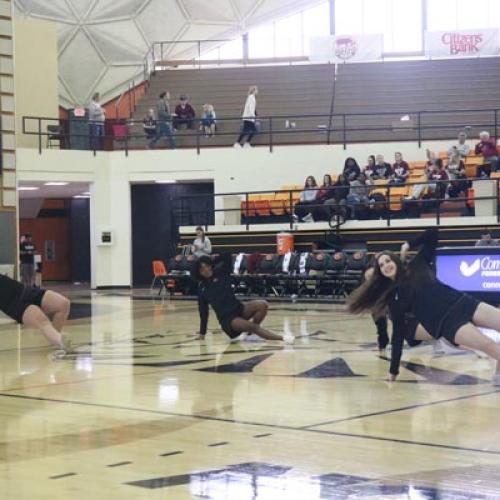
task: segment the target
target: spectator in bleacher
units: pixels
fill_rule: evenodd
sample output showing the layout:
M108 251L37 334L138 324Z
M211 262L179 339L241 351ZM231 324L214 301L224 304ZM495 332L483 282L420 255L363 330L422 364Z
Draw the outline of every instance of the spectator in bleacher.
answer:
M313 211L315 210L317 203L316 199L317 193L317 182L313 176L307 176L304 189L300 194L300 201L295 204L295 218L304 222L314 222Z
M96 92L93 96L89 106L89 125L90 147L93 150L98 150L102 149L105 130L105 111L100 102L100 94Z
M318 205L324 205L328 200L333 199L335 194L335 190L334 185L332 181L331 175L325 173L323 180L323 184L317 192L316 199ZM319 220L324 219L325 212L323 207L318 206L313 212L313 216L315 220Z
M174 139L171 127L172 117L168 100L170 96L169 92L165 91L159 95L159 99L157 105L157 121L156 136L152 138L149 144L149 149L154 149L161 137L167 137L172 149L176 147L175 139Z
M191 249L192 252L196 257L207 256L211 255L212 251L211 240L206 236L205 232L202 227L196 227L196 238L193 242Z
M350 207L351 213L351 218L355 219L357 214L362 207L368 206L370 202L369 197L370 188L366 182L366 178L364 174L360 174L358 178L350 182L350 188L346 200L347 205Z
M201 124L205 133L205 137L210 138L215 134L216 128L216 115L214 110L214 106L210 104L204 104L203 109L203 113L201 119Z
M396 151L395 156L395 162L392 168L393 173L392 176L392 180L394 184L405 184L410 174L409 164L405 161L403 159L402 153Z
M470 150L470 146L466 142L467 138L467 134L462 130L458 135L458 144L452 146L448 151L448 158L451 158L455 153L459 154L461 158L465 158L469 154Z
M485 228L482 232L481 237L480 239L476 241L475 246L477 247L496 246L500 246L500 242L496 239L492 238L491 230L487 228Z
M147 116L143 119L143 129L147 139L149 140L154 139L152 138L156 136L156 121L154 111L153 109L149 109Z
M330 220L333 214L335 207L342 205L346 205L346 199L350 189L350 184L342 173L338 177L336 182L332 185L333 196L325 200L323 206L323 216L326 220Z
M499 159L497 152L496 145L496 139L490 137L490 134L486 131L484 131L479 134L480 141L475 147L475 151L476 155L482 155L486 163L489 163L491 167L491 171L497 171L498 167Z
M242 116L243 121L242 124L242 131L234 147L244 147L242 146L250 147L252 138L257 132L256 122L257 112L257 106L256 97L258 94L258 87L254 85L250 87L245 103L244 110Z
M364 173L367 179L373 180L373 176L375 175L376 161L375 157L374 155L370 155L367 160L367 165L364 167L362 172Z
M467 179L466 171L464 162L457 149L455 150L448 162L446 169L450 183L448 190L448 194L450 198L457 198L461 192L466 193L469 186L469 182Z
M430 174L430 181L448 181L449 178L443 164L443 160L439 158L435 160L434 166ZM448 182L436 182L436 184L430 188L434 187L434 193L438 199L444 199L445 197L448 186Z
M185 125L187 130L192 130L194 125L194 120L196 116L196 112L189 102L187 95L184 94L179 97L179 102L176 107L174 113L175 113L174 122L174 129L179 130L180 126Z
M350 157L345 160L345 162L343 172L343 174L349 182L350 182L358 178L361 173L361 170L358 164L354 158Z
M386 162L383 155L379 154L376 156L376 160L375 171L372 180L389 179L392 175L392 169L390 164Z

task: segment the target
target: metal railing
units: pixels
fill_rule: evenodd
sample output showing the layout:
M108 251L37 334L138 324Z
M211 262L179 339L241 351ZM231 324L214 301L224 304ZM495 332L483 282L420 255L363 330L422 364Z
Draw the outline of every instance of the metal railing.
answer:
M465 178L463 179L407 182L403 184L397 184L388 180L386 184L379 185L375 184L366 185L367 198L359 202L347 196L331 206L319 201L304 206L308 212L330 213L330 217L322 218L322 222L329 222L331 228L336 229L349 220L385 220L388 228L393 220L409 218L413 215L423 213L434 218L438 226L449 209L451 213L460 211L460 217L475 215L475 202L496 200L496 219L500 223L500 178ZM218 220L218 214L239 214L239 225L244 225L248 231L250 226L269 223L286 223L292 231L301 224L295 213L298 201L295 193L300 193L303 189L282 190L239 192L185 196L178 198L172 214L178 226L204 226L207 230L209 225L225 225ZM405 198L401 195L392 196L391 192L420 185L433 187L432 194L417 199ZM282 195L280 208L285 212L281 215L272 215L273 209L271 204L265 207L250 204L263 200L251 199L255 195L269 195L268 201L273 200L273 196ZM469 186L472 182L488 182L495 183L495 196L476 196L471 194ZM461 195L455 198L443 196L450 183L462 183ZM234 207L228 208L216 208L230 198ZM363 213L364 217L359 219L348 214L352 212ZM383 193L383 199L375 198L372 192ZM257 215L262 210L268 211L270 215ZM333 190L345 189L345 187L332 187ZM234 220L238 217L233 215L230 219L234 225ZM444 203L457 206L453 207L444 207ZM323 187L315 187L314 191L320 191ZM193 210L194 200L197 208Z
M360 142L401 141L416 141L420 148L424 140L449 139L455 138L458 130L466 129L471 133L476 133L483 129L490 130L493 136L498 137L499 127L499 109L463 109L450 111L434 110L406 111L374 113L287 114L268 116L258 116L257 121L260 126L255 138L259 145L267 146L272 154L275 144L342 144L345 150L348 143ZM89 133L71 133L71 124L75 119L63 120L59 118L35 116L23 116L22 129L24 134L37 136L39 153L43 151L43 138L53 134L46 129L48 125L59 125L61 129L61 147L71 148L72 139L87 138L90 148L95 152L102 148L113 150L117 141L128 155L131 141L142 139L142 143L134 149L143 149L145 146L141 120L106 120L106 131L102 139L102 147L91 147ZM202 119L196 117L193 121L193 129L179 132L176 136L191 143L184 146L195 148L199 155L202 148L214 145L214 141L205 140L202 125ZM232 145L240 132L242 117L218 117L216 137L232 137L233 140L220 143L219 138L217 145L222 146ZM113 130L114 125L127 125L126 130L121 129L119 137ZM301 135L298 139L289 140L294 136ZM173 117L170 127L176 122ZM401 117L409 118L402 122Z

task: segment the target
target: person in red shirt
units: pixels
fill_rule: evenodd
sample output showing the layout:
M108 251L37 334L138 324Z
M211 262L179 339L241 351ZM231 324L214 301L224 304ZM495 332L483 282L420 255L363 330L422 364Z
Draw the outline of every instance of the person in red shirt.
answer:
M475 153L478 155L482 155L485 161L491 165L491 171L497 171L499 166L499 159L496 148L496 139L491 137L487 131L484 131L479 134L480 141L475 147Z
M403 158L402 153L396 151L395 156L395 162L393 166L393 179L392 183L397 184L405 184L410 174L408 162L404 161Z

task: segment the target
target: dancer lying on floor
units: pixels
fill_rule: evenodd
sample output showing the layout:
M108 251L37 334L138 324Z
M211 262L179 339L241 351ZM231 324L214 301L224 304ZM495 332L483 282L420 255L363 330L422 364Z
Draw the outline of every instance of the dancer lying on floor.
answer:
M390 372L390 380L395 380L398 374L404 338L409 337L414 340L434 340L442 337L455 345L459 345L469 349L482 351L497 361L495 373L492 380L494 385L500 385L500 346L480 331L479 327L500 331L500 310L452 288L438 281L433 270L435 251L438 241L438 228L431 228L424 232L412 242L403 244L401 248L401 258L391 252L382 252L378 255L373 276L353 292L349 300L349 310L355 314L367 311L379 313L388 307L393 323L393 342ZM418 254L405 265L407 251L419 248ZM409 329L408 324L417 325Z
M294 343L294 336L290 335L281 336L264 329L261 325L268 312L268 303L263 300L254 300L244 304L237 299L232 288L231 277L231 255L224 255L214 261L208 256L201 256L194 264L191 276L199 283L198 298L200 321L200 338L204 338L206 334L209 311L209 304L213 308L222 329L233 341L242 340L245 334L254 334L264 339L282 341L289 344Z
M0 309L3 313L24 326L38 329L53 346L66 352L71 350L69 338L61 333L69 315L70 309L70 301L62 295L52 291L26 286L6 276L0 275ZM52 322L48 317L52 316Z

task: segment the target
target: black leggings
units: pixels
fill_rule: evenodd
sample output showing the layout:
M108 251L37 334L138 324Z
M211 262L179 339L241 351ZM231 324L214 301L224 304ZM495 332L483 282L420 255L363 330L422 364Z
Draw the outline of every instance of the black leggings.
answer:
M373 320L377 328L377 333L378 347L380 351L386 348L389 342L389 338L387 330L388 323L385 315L379 317L372 315Z
M243 120L243 129L239 137L237 142L243 145L245 136L248 136L247 141L249 143L250 143L253 137L257 132L255 122L247 120Z

